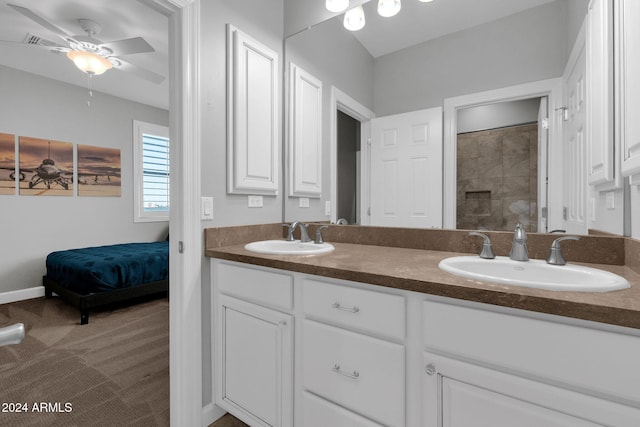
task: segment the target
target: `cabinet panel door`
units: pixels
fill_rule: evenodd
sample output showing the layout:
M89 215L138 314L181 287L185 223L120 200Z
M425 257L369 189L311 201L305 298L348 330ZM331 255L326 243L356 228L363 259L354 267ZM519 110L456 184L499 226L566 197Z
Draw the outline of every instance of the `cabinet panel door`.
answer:
M618 73L617 78L617 92L619 103L619 122L623 156L622 171L624 175L640 175L640 121L637 117L640 113L640 62L640 28L637 24L640 19L640 3L636 0L619 0L616 4L616 56L618 61L617 66ZM634 177L634 182L638 177Z
M612 12L611 0L590 0L586 22L586 33L587 47L586 51L587 73L587 139L589 150L588 178L589 184L594 185L608 183L614 180L614 151L613 128L613 101L612 78L613 60L612 53L613 49Z
M630 426L640 425L640 410L609 401L501 372L489 369L424 352L424 395L425 401L423 417L425 427L516 427L590 427L603 425Z
M269 426L291 426L292 376L292 323L291 316L222 295L218 308L218 367L217 371L219 388L216 398L217 404L252 425Z
M228 114L227 146L228 192L238 194L263 194L274 195L278 193L279 162L279 119L278 56L276 52L230 25L228 25L228 89L229 93L227 110Z

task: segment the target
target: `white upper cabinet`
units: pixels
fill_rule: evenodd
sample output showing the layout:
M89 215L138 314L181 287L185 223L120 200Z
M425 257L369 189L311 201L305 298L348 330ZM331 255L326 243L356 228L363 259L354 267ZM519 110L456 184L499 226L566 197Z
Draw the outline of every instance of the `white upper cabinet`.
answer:
M257 194L274 195L278 194L279 178L279 137L280 133L279 94L278 86L279 76L278 53L230 25L228 25L227 37L228 49L227 65L228 91L228 128L227 132L228 144L227 154L228 192L238 194Z
M289 196L321 197L322 147L322 82L295 64L290 63L289 110L289 180Z
M640 6L640 2L636 0L617 0L614 5L615 15L616 36L615 40L616 46L615 54L616 58L616 73L617 124L619 132L622 160L622 171L623 175L632 177L631 182L635 185L640 185L640 119L640 54Z
M613 29L612 0L590 0L586 21L587 103L587 121L588 173L588 181L590 185L600 185L613 183L616 171L614 154L615 155L613 131Z

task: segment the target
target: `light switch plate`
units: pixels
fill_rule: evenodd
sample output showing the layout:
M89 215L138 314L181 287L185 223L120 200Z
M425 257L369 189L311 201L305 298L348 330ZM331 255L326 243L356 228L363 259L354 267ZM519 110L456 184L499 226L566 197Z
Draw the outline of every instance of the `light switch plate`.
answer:
M331 201L325 201L325 216L330 216L331 214Z
M214 219L213 212L213 197L201 197L201 220L212 220Z
M309 206L309 198L306 198L302 197L304 198L299 198L299 207L302 208L308 208Z

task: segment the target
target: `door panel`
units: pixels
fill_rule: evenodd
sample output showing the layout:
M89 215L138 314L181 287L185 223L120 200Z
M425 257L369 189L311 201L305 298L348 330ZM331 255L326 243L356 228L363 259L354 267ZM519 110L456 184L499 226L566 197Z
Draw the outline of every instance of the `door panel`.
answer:
M407 227L442 228L442 109L440 107L373 119L371 125L371 225Z

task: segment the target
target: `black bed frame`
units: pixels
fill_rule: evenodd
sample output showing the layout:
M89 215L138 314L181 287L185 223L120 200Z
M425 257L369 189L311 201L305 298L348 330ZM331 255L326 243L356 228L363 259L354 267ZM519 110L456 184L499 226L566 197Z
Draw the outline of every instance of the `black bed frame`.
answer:
M55 292L61 299L80 310L80 325L88 324L89 318L89 310L117 303L128 301L147 296L163 294L168 295L168 279L138 285L126 288L94 293L84 294L77 293L62 286L54 280L47 276L43 276L43 285L45 288L45 298L51 298Z

